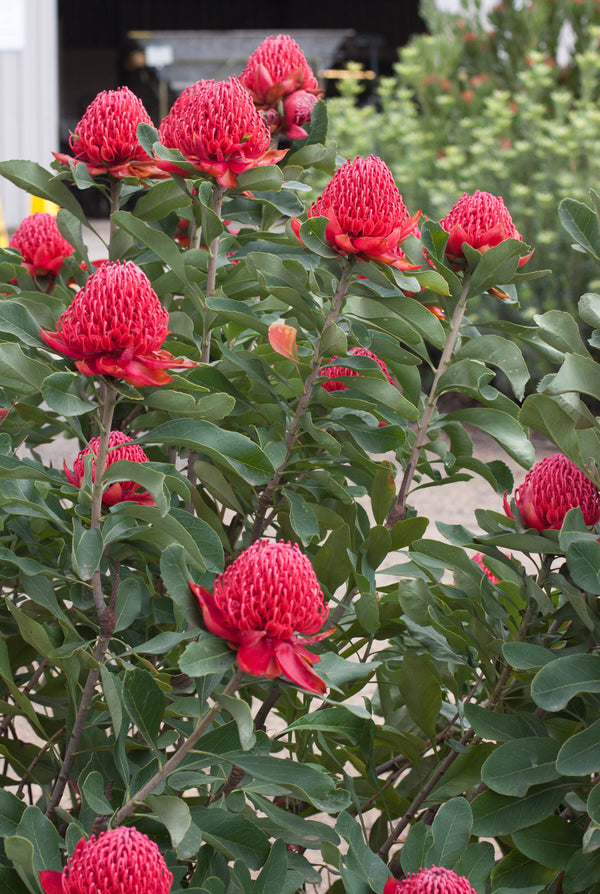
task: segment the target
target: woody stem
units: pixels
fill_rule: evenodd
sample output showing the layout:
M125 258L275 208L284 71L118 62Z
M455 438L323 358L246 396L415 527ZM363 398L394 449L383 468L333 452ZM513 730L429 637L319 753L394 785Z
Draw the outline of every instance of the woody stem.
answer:
M309 373L306 379L293 417L291 421L285 438L286 452L285 457L266 486L259 500L257 511L251 534L252 543L260 537L264 528L264 519L276 489L288 464L295 441L301 418L308 406L314 385L318 375L322 359L322 351L321 346L325 332L337 319L341 310L343 300L349 287L355 260L352 256L348 261L343 271L331 303L330 309L326 317L311 361Z
M207 274L205 298L207 299L215 291L219 243L220 236L218 235L212 239L208 248L209 256ZM201 361L206 364L210 358L210 331L206 324L206 319L207 309L205 308L203 327L201 355ZM219 184L213 184L211 203L211 210L220 218L224 191L224 187Z
M428 430L439 396L437 392L440 379L450 362L459 334L466 307L467 298L469 289L469 273L464 278L462 291L453 313L448 334L425 406L423 413L415 434L415 438L396 499L385 523L387 529L391 529L398 520L404 518L406 506L406 499L415 474L419 459L423 448L428 442Z
M164 780L173 772L210 726L217 715L223 709L217 701L203 717L190 735L164 765L113 817L112 825L117 826L133 813L136 805L142 803L154 790ZM232 678L223 691L222 696L231 695L237 690L245 672L237 668Z

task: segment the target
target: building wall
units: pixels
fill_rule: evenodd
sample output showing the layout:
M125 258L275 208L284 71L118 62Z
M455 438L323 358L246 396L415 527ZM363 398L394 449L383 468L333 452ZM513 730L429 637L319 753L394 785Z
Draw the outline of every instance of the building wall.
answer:
M59 108L58 93L58 25L57 0L0 0L0 160L25 158L35 160L47 168L52 160L52 151L57 149L59 136L58 127ZM4 179L0 177L0 196L5 224L10 233L30 210L30 197ZM3 49L21 14L24 18L23 42L17 41L19 48ZM13 30L13 37L19 37Z

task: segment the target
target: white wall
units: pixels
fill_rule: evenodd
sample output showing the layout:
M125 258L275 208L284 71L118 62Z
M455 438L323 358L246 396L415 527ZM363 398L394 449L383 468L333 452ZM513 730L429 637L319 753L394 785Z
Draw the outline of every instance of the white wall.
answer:
M0 160L24 158L36 161L47 168L52 160L51 152L58 150L59 131L58 120L58 20L57 0L0 0ZM0 177L0 195L5 223L9 231L13 231L30 209L30 197Z

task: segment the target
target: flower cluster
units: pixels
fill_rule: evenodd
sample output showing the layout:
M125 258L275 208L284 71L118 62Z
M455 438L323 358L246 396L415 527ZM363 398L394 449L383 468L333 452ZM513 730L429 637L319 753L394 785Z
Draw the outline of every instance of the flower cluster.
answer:
M137 128L140 123L153 124L141 100L126 86L116 90L104 91L96 96L77 125L69 141L74 157L58 153L53 153L56 159L64 164L72 162L85 164L91 176L96 177L107 174L117 177L157 178L167 176L158 170L137 139Z
M45 894L130 894L169 894L173 878L157 845L144 834L133 828L124 826L102 832L97 838L93 835L88 839L80 839L63 872L44 870L39 873L41 887Z
M174 356L160 347L168 334L168 313L162 306L147 276L133 263L110 262L101 265L77 294L71 304L61 316L54 332L41 330L42 339L56 351L75 360L77 368L86 375L106 375L124 380L138 387L167 384L173 380L164 370L170 368L189 368L197 365L192 361Z
M462 269L467 265L462 247L465 243L482 253L510 238L522 241L522 236L515 228L510 214L501 197L478 190L470 196L466 192L439 223L449 234L445 252L450 265L455 269ZM519 267L531 257L531 253L519 259Z
M55 217L51 214L43 212L36 212L22 220L9 242L9 246L18 250L22 256L22 263L27 269L32 277L50 277L52 281L59 274L65 259L73 253L74 249L61 234L58 228Z
M114 430L110 433L108 446L109 450L107 458L106 467L119 460L126 460L139 463L144 463L149 461L147 456L140 446L129 443L131 439L124 433L118 430ZM135 502L145 505L154 505L154 500L147 491L142 491L141 486L133 481L113 482L103 493L102 502L109 506L125 501ZM91 461L91 480L95 481L96 469L96 457L98 453L100 437L90 439L88 446L79 452L74 462L73 471L69 470L64 461L64 469L66 476L71 483L77 487L81 487L85 472L85 458L90 455L94 457Z
M288 35L268 36L251 55L240 77L240 82L250 93L257 108L262 113L272 132L282 132L291 139L302 139L308 135L303 125L310 121L313 108L322 92L319 88L318 82L299 45Z
M227 81L201 80L187 87L175 102L159 128L160 141L167 148L180 151L185 158L201 175L211 177L224 188L236 187L238 174L252 168L275 164L285 155L286 150L270 150L270 130L258 113L248 92L235 77ZM189 173L172 161L156 159L156 163L164 171L189 177Z
M421 211L410 217L391 172L379 157L370 156L365 158L348 159L342 167L338 169L321 196L309 208L308 217L324 216L329 220L324 235L332 248L343 255L352 255L362 260L373 260L392 265L402 270L416 268L406 260L400 245L412 233L418 234L417 222ZM291 223L296 236L300 239L300 221L294 218Z
M515 491L515 502L525 526L540 531L547 529L560 529L569 510L580 507L586 525L591 526L600 521L600 493L592 481L568 458L560 453L540 460L527 474L523 482ZM513 517L506 494L504 494L504 508L507 515Z
M383 894L477 894L466 877L457 875L454 871L443 867L431 866L432 867L419 869L417 873L409 873L405 879L401 881L391 878L385 884Z
M317 633L328 618L328 610L312 565L296 544L263 540L256 542L242 553L216 580L212 594L197 584L190 582L191 589L198 599L206 626L213 634L225 638L237 652L237 661L242 670L252 675L273 678L282 675L292 682L311 692L321 693L325 691L325 683L311 668L320 659L304 647L320 640L333 631Z

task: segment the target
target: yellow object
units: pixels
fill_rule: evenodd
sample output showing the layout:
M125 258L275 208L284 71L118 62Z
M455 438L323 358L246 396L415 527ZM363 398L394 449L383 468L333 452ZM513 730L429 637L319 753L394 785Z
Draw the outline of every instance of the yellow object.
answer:
M37 212L42 212L51 214L55 216L58 212L60 206L50 201L37 196L31 196L30 214L33 214Z
M9 242L8 238L8 234L3 214L1 200L0 202L0 248L7 247Z

